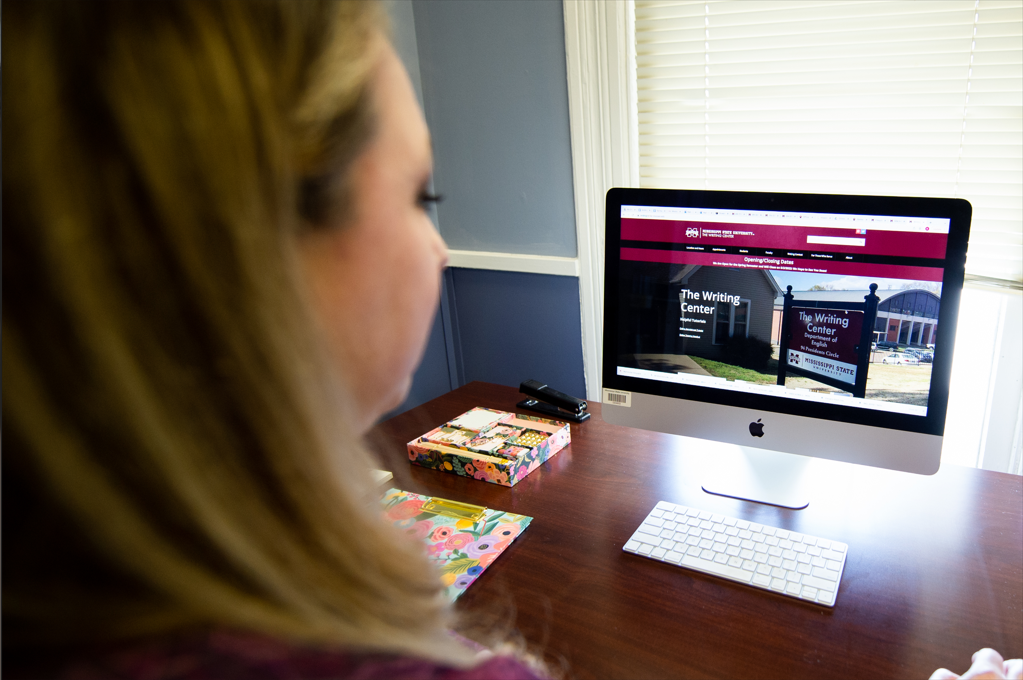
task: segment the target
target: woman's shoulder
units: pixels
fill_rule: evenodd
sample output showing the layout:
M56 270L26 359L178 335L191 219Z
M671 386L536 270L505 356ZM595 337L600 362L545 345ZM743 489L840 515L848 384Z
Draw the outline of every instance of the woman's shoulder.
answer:
M425 680L468 680L478 678L498 680L539 680L539 676L513 657L495 656L472 668L464 669L421 658L297 645L261 635L232 631L215 631L207 633L186 635L100 649L77 655L55 675L62 680L228 680L309 680L351 678L362 680L392 679ZM31 668L24 667L10 677L53 677L52 667L36 675Z

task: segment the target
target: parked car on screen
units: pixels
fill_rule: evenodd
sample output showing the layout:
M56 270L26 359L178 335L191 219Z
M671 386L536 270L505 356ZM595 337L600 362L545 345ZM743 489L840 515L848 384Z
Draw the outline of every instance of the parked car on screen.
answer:
M886 341L876 342L877 349L882 350L894 350L898 348L898 344L894 342Z
M906 353L915 356L922 363L933 363L933 353L929 351L917 348L910 348L905 350Z
M890 353L882 359L882 363L887 364L910 365L919 365L920 361L915 355L907 353Z

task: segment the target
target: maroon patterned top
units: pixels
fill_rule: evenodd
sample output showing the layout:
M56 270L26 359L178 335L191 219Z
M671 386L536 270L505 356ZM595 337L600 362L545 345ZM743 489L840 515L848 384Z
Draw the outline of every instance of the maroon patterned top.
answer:
M56 669L45 662L36 668L4 668L4 678L56 677L62 680L323 680L329 679L388 680L397 679L420 680L541 680L540 676L512 657L493 657L473 668L461 669L422 659L384 654L363 653L294 645L269 637L232 631L216 631L115 647L91 654L78 656L71 662Z

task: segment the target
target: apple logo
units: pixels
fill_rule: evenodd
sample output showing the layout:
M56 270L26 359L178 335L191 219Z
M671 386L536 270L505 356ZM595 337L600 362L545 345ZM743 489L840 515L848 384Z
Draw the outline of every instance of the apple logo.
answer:
M749 426L749 430L751 435L755 437L761 437L765 435L763 430L764 426L761 422L761 419L759 419L755 422L751 422Z

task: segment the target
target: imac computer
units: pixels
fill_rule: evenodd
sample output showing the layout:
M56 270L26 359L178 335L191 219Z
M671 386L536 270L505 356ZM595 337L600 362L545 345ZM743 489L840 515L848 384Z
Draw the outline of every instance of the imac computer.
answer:
M966 200L954 199L613 188L607 193L602 384L602 413L606 422L695 438L690 444L714 459L717 472L701 483L706 492L799 509L808 505L797 482L810 457L927 475L939 469L956 324L972 208Z

